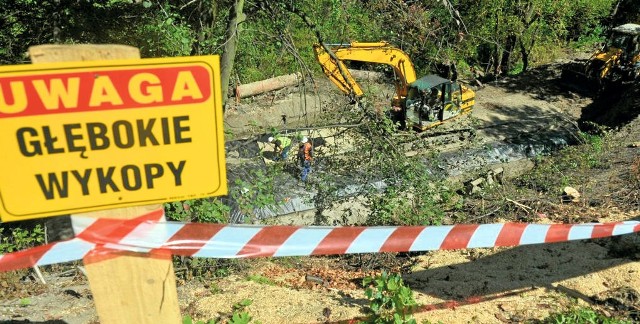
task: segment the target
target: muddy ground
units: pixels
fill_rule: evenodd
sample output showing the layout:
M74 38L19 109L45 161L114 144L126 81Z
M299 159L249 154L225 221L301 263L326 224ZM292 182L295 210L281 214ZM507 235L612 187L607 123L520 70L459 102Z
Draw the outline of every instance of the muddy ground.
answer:
M294 258L224 261L224 266L233 268L232 275L216 279L198 280L179 271L178 288L182 313L203 320L227 317L235 304L246 298L254 301L245 309L257 323L330 323L364 319L367 302L361 284L362 277L380 272L380 266L403 272L404 281L413 289L419 307L414 315L420 323L519 323L542 319L551 313L577 306L589 306L611 316L622 316L640 321L640 239L637 234L618 238L503 248L442 251L408 255L365 255L317 258ZM584 120L585 110L591 113L603 108L590 99L557 87L554 80L559 71L556 63L517 78L488 83L477 91L477 105L472 115L475 124L504 123L504 128L487 127L483 138L511 136L518 133L542 132L554 127L573 127ZM514 209L514 219L539 223L609 222L639 219L640 211L637 203L638 187L629 187L629 178L638 175L638 154L640 139L640 121L632 118L614 118L608 113L609 121L619 127L614 134L616 146L609 150L608 168L600 170L585 170L585 183L573 184L582 194L581 201L563 205L559 196L547 213L529 212L526 197L517 197L515 192L507 193L509 198L523 206ZM98 323L97 316L85 277L76 265L57 265L43 268L46 285L42 284L28 271L0 275L0 322L11 323ZM291 89L247 100L230 107L225 123L230 136L240 138L264 132L270 127L280 127L282 113L287 115L289 124L308 125L316 113L333 105L344 105L340 95L322 80L318 80L320 96L307 93L306 97ZM514 221L510 219L489 219L483 222ZM373 84L385 95L386 86Z

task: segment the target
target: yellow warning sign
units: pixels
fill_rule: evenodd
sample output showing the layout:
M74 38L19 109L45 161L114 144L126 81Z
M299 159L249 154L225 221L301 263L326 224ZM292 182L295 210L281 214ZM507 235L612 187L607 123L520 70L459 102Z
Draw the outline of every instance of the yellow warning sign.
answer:
M193 57L78 62L0 67L0 217L4 222L114 208L224 195L227 191L218 55Z

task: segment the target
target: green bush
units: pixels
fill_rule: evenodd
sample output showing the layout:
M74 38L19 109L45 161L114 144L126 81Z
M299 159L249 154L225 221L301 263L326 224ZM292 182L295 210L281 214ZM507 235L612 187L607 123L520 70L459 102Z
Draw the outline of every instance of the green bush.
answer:
M393 323L400 324L405 323L410 324L416 322L411 313L417 304L414 299L412 290L404 284L403 280L399 274L388 274L385 272L375 277L367 277L363 279L363 284L366 288L365 293L370 302L369 307L371 314L368 323Z
M582 324L586 323L593 324L630 324L633 322L608 317L589 308L577 308L564 312L551 314L548 318L544 319L541 323L547 324Z
M13 227L3 226L0 222L0 254L4 254L22 250L43 244L45 240L45 232L43 227L39 224L38 224L31 228Z
M252 300L248 299L244 299L239 302L233 305L233 311L230 315L221 317L216 319L211 319L205 322L201 320L195 321L188 315L183 316L182 324L215 324L219 323L236 324L247 324L251 322L252 318L249 314L245 309L252 304Z
M578 170L601 169L608 167L608 164L605 152L608 144L606 137L582 133L581 137L583 144L566 148L552 157L539 156L534 159L535 167L532 171L521 177L517 182L518 186L529 188L541 192L559 192L564 186L587 182L585 181L583 172L574 172Z
M217 223L227 223L230 211L230 207L224 204L218 198L206 198L202 199L198 199L182 201L172 202L165 205L166 216L168 220L188 222Z

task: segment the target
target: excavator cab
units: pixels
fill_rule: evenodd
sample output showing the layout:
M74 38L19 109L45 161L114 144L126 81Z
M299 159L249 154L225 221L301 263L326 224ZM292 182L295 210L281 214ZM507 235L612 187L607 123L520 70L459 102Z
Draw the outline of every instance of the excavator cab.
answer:
M629 64L637 64L640 54L640 25L632 24L627 24L614 28L613 31L612 36L609 43L605 47L605 51L612 49L617 50L621 52L620 62L624 65Z
M422 130L438 125L449 119L453 118L470 111L474 103L474 94L470 89L464 88L458 83L441 77L437 75L428 75L415 81L408 85L408 91L404 107L406 117L408 124L415 129Z

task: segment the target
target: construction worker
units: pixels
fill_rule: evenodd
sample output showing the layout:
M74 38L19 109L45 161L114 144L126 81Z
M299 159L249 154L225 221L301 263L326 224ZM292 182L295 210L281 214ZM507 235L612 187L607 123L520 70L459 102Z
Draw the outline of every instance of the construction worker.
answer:
M302 169L301 172L301 178L300 176L301 181L306 182L308 176L311 171L311 165L313 157L313 149L312 145L307 137L303 137L301 144L298 151L298 159Z
M291 147L291 139L288 137L279 135L275 137L269 137L268 142L274 144L274 156L273 160L275 161L282 160L286 160Z
M434 88L431 89L430 94L428 94L427 103L429 111L428 112L428 120L433 121L439 119L439 115L441 108L441 97L440 93L438 89L434 87Z

